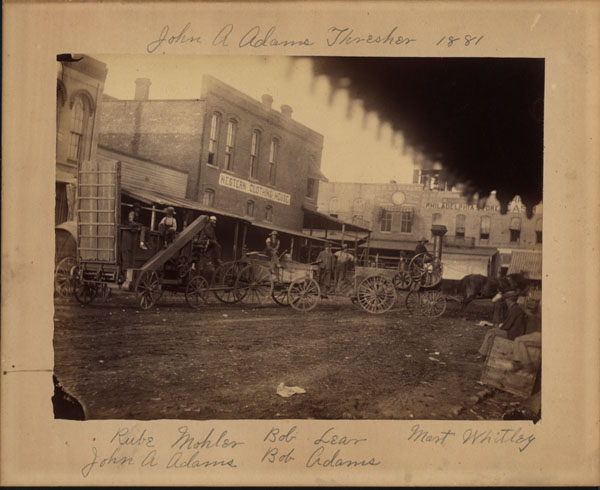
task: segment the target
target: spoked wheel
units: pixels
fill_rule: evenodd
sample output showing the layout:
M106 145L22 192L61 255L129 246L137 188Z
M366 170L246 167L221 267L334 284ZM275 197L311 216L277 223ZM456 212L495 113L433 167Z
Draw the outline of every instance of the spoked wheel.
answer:
M237 262L227 262L222 264L216 269L213 280L213 284L215 287L213 291L214 296L220 301L226 304L232 304L238 302L241 298L236 293L235 284L239 273L245 264Z
M392 281L394 285L397 290L408 290L412 282L411 277L408 271L399 271L394 277Z
M422 287L429 288L439 284L442 278L443 266L441 262L437 257L433 257L429 260L426 260L425 254L418 254L410 261L408 269L412 282L419 283Z
M71 256L63 258L57 265L55 269L54 282L55 291L59 297L68 297L73 295L74 291L74 278L73 273L77 263L76 258Z
M176 264L178 276L181 279L185 278L190 272L192 267L192 263L188 259L188 257L182 255L177 258Z
M244 267L240 272L235 282L234 290L234 294L238 296L243 303L250 304L264 304L272 294L273 283L269 269L267 267L257 266L251 264Z
M146 310L151 308L158 300L162 294L162 289L159 276L156 271L146 270L140 274L136 282L135 291L136 289L136 298L141 309Z
M437 290L429 290L421 293L421 306L422 314L430 318L436 318L440 316L445 312L447 304L446 299L442 292Z
M396 300L397 296L395 287L392 281L382 276L372 276L364 279L358 286L357 295L358 302L362 309L369 313L376 314L380 314L385 312L392 308Z
M288 292L288 288L284 287L279 287L275 286L272 293L272 298L278 305L283 306L290 306L289 301Z
M303 278L301 279L297 279L292 282L287 290L288 302L296 310L304 312L310 311L316 307L320 300L321 294L319 285L313 278Z
M406 297L405 301L405 305L410 314L421 314L421 292L418 290L412 290Z
M187 303L191 308L199 309L207 303L207 299L209 288L208 281L204 277L197 275L190 280L186 288L185 297Z

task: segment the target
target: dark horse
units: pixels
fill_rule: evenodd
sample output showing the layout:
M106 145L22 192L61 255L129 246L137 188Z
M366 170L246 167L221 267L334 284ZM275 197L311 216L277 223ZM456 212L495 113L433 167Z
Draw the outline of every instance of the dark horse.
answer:
M509 290L514 290L521 294L525 294L530 282L521 274L511 274L502 278L488 277L477 274L471 274L462 278L460 282L460 289L463 298L461 310L464 310L469 303L477 298L491 298L499 292L505 292Z

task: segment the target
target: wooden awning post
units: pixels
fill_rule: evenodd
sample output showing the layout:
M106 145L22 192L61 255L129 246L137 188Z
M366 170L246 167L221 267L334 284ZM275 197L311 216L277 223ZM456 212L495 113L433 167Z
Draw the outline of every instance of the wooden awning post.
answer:
M233 260L237 260L237 247L239 235L239 221L236 221L235 224L234 229L233 250L232 249L233 256Z
M293 253L294 249L294 237L293 236L291 237L290 252L289 252L293 261L294 255Z
M343 246L344 244L345 225L343 222L342 227L341 245Z
M308 252L307 263L309 263L311 262L312 248L312 240L309 239L308 242Z
M155 231L156 225L156 208L154 204L152 206L151 222L151 226L150 227L151 231Z
M242 234L242 256L244 256L246 248L246 244L247 228L247 224L248 223L244 222Z
M367 249L366 257L367 263L366 262L367 267L369 265L370 249L370 233L371 235L370 231L367 236L367 242L366 251Z

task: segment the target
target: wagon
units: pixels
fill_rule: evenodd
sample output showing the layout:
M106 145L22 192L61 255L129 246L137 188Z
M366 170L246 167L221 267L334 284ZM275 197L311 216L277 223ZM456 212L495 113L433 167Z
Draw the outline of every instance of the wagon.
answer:
M224 264L219 266L194 248L194 238L208 224L209 216L201 215L179 233L171 243L164 245L158 232L146 230L145 242L148 248L143 250L140 245L140 227L121 225L120 162L102 158L95 161L84 161L78 170L77 223L77 261L71 272L73 292L77 300L84 304L92 302L98 294L105 294L115 288L135 292L140 309L149 309L159 300L165 290L185 293L188 304L194 306L205 300L205 293L210 290L222 302L235 302L238 298L232 294L233 286L225 282L232 264ZM196 295L196 291L202 291L203 295Z

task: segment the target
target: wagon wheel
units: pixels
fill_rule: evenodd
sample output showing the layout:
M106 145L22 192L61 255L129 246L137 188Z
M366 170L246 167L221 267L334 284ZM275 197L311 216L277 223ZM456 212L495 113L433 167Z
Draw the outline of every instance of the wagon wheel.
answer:
M442 292L438 290L429 290L423 292L421 298L421 307L422 313L426 316L430 318L436 318L440 316L445 312L447 303L446 304L446 299Z
M75 257L67 256L62 259L57 265L55 269L54 280L54 288L59 297L67 297L73 295L74 289L74 279L73 274L76 263Z
M357 291L357 297L359 305L366 311L373 314L380 314L389 310L394 304L397 298L395 286L392 281L382 276L375 275L364 279L359 285Z
M235 292L234 294L238 296L242 302L249 304L264 304L271 295L273 287L273 283L269 269L263 266L250 264L246 266L241 270L236 279L234 288Z
M410 276L414 282L420 281L422 277L426 274L427 270L426 269L425 254L421 253L414 256L409 263L408 270Z
M406 297L405 301L405 305L410 314L421 314L421 292L418 290L412 290Z
M185 294L185 298L188 305L193 308L198 309L207 303L207 299L209 288L207 280L203 277L198 275L193 277L189 282L186 288Z
M301 278L293 281L287 290L288 302L293 308L299 311L306 312L314 309L319 302L320 298L320 288L317 282L311 278Z
M135 288L137 301L141 309L146 310L151 308L158 300L162 294L162 289L159 276L156 271L146 270L140 274L136 282Z
M226 304L232 304L238 302L242 298L236 293L235 284L239 273L244 266L244 264L237 262L227 262L220 265L216 270L213 277L213 285L217 288L213 290L214 296L220 301Z
M284 287L280 287L274 286L272 294L272 298L278 305L283 306L290 306L289 301L288 292L288 288Z
M411 277L408 271L400 271L393 277L392 281L394 285L397 290L408 290L412 282Z

